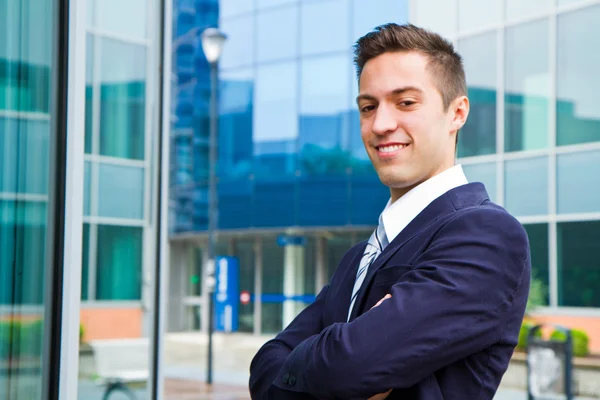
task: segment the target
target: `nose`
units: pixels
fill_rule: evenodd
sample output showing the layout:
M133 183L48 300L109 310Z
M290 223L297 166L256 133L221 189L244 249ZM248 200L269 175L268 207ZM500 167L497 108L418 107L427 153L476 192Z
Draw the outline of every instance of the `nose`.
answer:
M388 106L384 104L380 104L376 109L372 126L372 130L374 134L380 135L384 135L393 132L397 129L397 121L394 117L394 113L392 109Z

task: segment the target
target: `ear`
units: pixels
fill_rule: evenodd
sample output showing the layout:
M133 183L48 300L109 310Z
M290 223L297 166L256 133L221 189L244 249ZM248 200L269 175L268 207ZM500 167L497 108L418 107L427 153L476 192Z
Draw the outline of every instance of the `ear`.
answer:
M470 108L470 104L468 98L465 96L460 96L454 100L450 106L450 108L452 119L452 131L458 131L463 127L467 120Z

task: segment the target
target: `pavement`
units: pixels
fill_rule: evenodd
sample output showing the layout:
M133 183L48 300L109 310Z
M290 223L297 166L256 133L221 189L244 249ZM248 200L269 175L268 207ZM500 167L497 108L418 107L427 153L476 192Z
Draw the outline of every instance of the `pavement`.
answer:
M260 346L272 337L237 333L225 335L216 333L213 338L214 348L213 380L215 384L211 386L205 385L206 375L206 361L207 335L195 332L193 333L184 333L168 334L165 338L164 371L165 379L165 400L245 400L250 399L247 386L249 377L249 365L254 355ZM102 399L103 388L88 380L82 379L79 383L79 399L86 400ZM527 400L527 392L502 386L493 400ZM146 388L139 388L134 391L140 400L148 398ZM130 399L116 394L109 400ZM585 398L578 398L575 400L594 400ZM538 399L542 400L556 400L554 399Z

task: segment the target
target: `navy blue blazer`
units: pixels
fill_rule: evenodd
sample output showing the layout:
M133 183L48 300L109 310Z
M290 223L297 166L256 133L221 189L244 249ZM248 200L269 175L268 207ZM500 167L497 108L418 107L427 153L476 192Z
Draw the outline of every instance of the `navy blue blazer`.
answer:
M451 190L435 200L414 219L388 246L371 266L361 288L349 322L346 322L353 285L366 242L359 243L346 253L330 282L310 305L282 332L258 351L250 366L250 392L253 399L364 399L394 389L387 399L452 400L484 400L493 398L515 348L529 292L531 269L528 238L522 225L505 210L490 201L482 183L471 183ZM393 297L372 308L386 294Z

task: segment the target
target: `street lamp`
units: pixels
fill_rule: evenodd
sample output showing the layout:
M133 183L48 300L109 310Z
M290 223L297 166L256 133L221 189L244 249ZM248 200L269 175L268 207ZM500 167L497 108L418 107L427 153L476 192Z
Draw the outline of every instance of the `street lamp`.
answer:
M226 35L215 28L206 28L201 35L201 41L203 50L206 58L210 65L211 73L210 129L209 148L209 213L208 236L208 264L205 269L208 278L207 283L209 306L208 347L207 384L212 384L213 345L212 339L214 327L214 303L213 298L215 287L215 232L217 228L218 208L217 210L216 175L216 171L217 155L216 151L217 139L217 120L218 116L217 103L217 80L218 64L221 54L223 46L226 40Z

